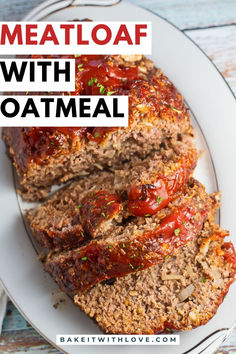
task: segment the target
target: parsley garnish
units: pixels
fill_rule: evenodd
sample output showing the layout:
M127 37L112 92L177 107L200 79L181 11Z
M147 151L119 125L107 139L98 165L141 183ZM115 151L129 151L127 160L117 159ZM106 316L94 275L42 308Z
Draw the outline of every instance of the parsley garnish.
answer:
M87 257L82 257L81 260L86 261L87 259Z
M107 92L107 96L110 96L116 92L114 91L109 91L109 89Z
M173 330L169 328L166 328L166 331L170 332L168 333L173 333Z
M204 276L201 280L202 283L205 283L206 282L206 278Z
M182 113L182 111L178 110L172 106L170 105L171 110L178 113Z
M103 212L100 214L105 218L106 218L106 214Z
M82 206L82 204L79 204L77 208L80 209Z
M178 236L180 232L180 229L178 228L174 230L175 235Z
M104 86L102 84L98 83L97 86L99 88L99 92L102 94L104 94L106 90Z
M88 86L93 86L94 83L97 83L97 78L95 78L91 77L91 78L88 82Z
M80 72L84 70L83 65L84 64L78 64L78 67L77 65L79 72L80 70Z
M160 198L157 194L156 199L156 200L159 206L160 202L164 199L161 197Z

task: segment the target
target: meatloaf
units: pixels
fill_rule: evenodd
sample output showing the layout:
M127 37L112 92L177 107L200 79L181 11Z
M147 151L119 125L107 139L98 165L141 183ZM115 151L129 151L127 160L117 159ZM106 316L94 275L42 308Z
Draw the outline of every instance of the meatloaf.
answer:
M116 277L121 277L129 273L133 273L152 266L162 261L165 257L170 255L198 235L202 228L204 221L214 212L218 202L218 195L207 196L204 187L194 179L190 179L182 193L179 193L178 196L165 207L152 216L141 217L137 217L129 219L120 226L116 226L101 237L91 241L79 248L57 254L49 255L45 263L45 270L50 273L63 291L70 293L77 291L82 292L94 285L104 280Z
M2 135L16 170L19 182L18 191L26 201L33 201L45 198L50 191L52 185L61 183L77 176L86 175L101 168L111 168L122 166L123 162L130 160L135 156L145 158L152 150L157 151L164 146L173 147L176 142L180 141L185 137L192 137L192 130L188 112L182 97L175 87L159 69L155 69L150 61L142 57L135 61L124 64L125 60L117 56L112 59L108 56L76 56L76 91L72 93L62 93L71 95L90 94L116 94L121 95L125 94L129 96L129 126L125 128L62 128L58 127L48 128L3 128Z
M193 239L173 256L168 257L160 264L139 272L130 274L122 278L118 278L109 283L102 283L90 289L83 294L74 296L74 302L87 314L96 321L103 331L107 333L124 334L154 334L161 331L182 330L190 330L200 325L204 325L213 317L228 291L230 285L234 280L236 265L236 258L233 246L230 242L224 242L225 232L207 220L199 237Z
M139 216L152 215L167 205L177 192L182 189L192 173L197 163L197 153L195 149L188 149L188 144L180 142L175 146L175 151L171 149L151 154L144 161L137 157L124 164L122 170L102 171L83 178L58 191L42 205L27 212L27 217L32 234L41 246L51 249L64 249L77 247L87 239L101 236L130 216Z

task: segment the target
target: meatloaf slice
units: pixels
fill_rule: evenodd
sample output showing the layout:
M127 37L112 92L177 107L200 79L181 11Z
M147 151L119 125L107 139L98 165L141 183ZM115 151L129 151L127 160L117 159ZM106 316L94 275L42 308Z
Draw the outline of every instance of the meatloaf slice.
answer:
M189 330L206 323L213 317L228 291L229 287L234 280L236 267L236 258L233 246L230 242L224 242L225 232L207 220L199 237L193 239L173 256L168 257L160 264L139 272L130 274L122 278L117 278L110 284L102 283L88 290L84 294L75 296L74 301L83 311L96 321L104 332L118 334L154 334L158 332L176 330L180 331Z
M122 170L102 171L74 182L65 188L57 192L43 204L37 208L28 211L27 217L32 234L41 246L48 248L64 249L77 247L88 238L101 236L130 215L144 216L153 214L167 205L168 203L184 185L195 168L197 161L197 153L195 149L188 149L188 144L179 142L175 150L163 150L159 153L154 153L144 160L136 157L129 162L125 163Z
M156 70L155 74L151 76L147 75L145 79L132 80L127 88L126 83L121 87L113 89L118 94L127 94L129 98L129 127L125 128L62 128L58 127L48 128L3 128L2 135L7 147L8 152L15 166L19 182L18 190L25 200L33 201L45 198L51 189L52 184L59 184L77 176L86 175L101 168L121 166L124 161L131 160L134 156L145 157L153 150L159 150L163 144L172 146L184 137L193 135L188 112L182 97L174 86L160 70Z
M45 263L45 270L50 273L63 291L70 293L77 291L82 292L88 288L104 280L116 277L121 277L129 273L133 273L151 266L160 262L167 256L171 255L180 247L184 245L199 234L206 219L213 211L217 203L217 197L207 195L203 186L198 182L194 180L190 180L186 186L184 192L174 199L169 205L150 217L133 218L122 225L115 227L101 238L96 239L77 249L56 254L48 257Z

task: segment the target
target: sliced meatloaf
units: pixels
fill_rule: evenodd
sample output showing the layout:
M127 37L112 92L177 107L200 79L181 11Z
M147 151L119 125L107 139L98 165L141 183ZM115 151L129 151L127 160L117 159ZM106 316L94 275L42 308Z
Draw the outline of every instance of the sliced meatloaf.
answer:
M167 258L160 264L139 272L130 274L122 278L118 278L109 283L99 284L80 295L75 296L74 301L83 311L96 321L103 331L107 333L124 334L154 334L158 332L176 330L180 331L189 330L206 323L213 317L228 291L229 287L234 280L236 265L235 250L230 242L224 242L225 232L207 221L199 236L193 239L173 256Z
M183 187L195 168L197 161L197 153L195 149L188 149L188 145L184 143L179 143L175 150L164 150L160 153L153 153L144 161L136 157L129 162L125 163L122 170L102 171L83 178L56 192L48 201L36 208L28 211L27 217L32 234L41 246L48 248L64 249L77 247L87 239L100 236L131 215L136 215L140 216L151 215L166 206L179 190Z
M129 98L129 128L62 128L58 127L50 128L3 128L2 135L7 147L8 152L15 166L19 182L18 192L28 201L33 201L45 198L51 189L51 185L64 182L76 176L86 175L101 168L113 168L119 166L125 161L131 160L135 155L143 159L153 150L157 151L164 145L171 147L186 136L192 136L192 128L190 124L189 114L181 96L174 86L160 70L153 69L153 65L142 58L142 65L137 61L125 67L120 64L110 60L110 57L102 56L102 65L92 69L90 64L98 61L88 59L89 56L81 56L82 63L76 65L76 90L73 94L100 94L103 87L102 94L127 94ZM136 74L128 74L130 69L134 70L135 66L146 72L141 75L138 70ZM101 83L94 73L101 69L105 71L100 73Z
M180 247L184 245L199 234L206 219L215 209L218 202L216 195L211 197L207 195L203 186L198 182L194 180L190 180L187 184L184 191L180 194L164 208L152 216L133 218L120 226L113 227L111 231L104 233L102 237L91 241L82 247L72 250L53 255L48 257L45 263L45 270L51 274L62 290L71 293L76 291L81 292L94 285L104 280L123 276L154 265L162 261L167 256L171 255Z

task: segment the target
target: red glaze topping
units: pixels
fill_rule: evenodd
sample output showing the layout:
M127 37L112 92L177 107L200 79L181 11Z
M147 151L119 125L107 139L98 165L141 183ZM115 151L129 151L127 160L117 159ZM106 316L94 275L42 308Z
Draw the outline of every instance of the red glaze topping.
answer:
M128 207L130 213L136 216L149 216L154 214L163 207L168 204L169 197L165 182L160 178L153 184L144 184L139 186L135 186L131 185L129 196L129 200Z
M76 90L73 92L61 92L65 95L78 95L88 93L110 95L116 94L118 95L129 94L129 121L130 126L134 120L141 119L148 120L151 124L158 119L162 119L176 123L179 121L185 121L188 125L189 117L187 111L184 105L182 97L171 82L162 74L155 75L156 70L152 67L148 68L147 73L143 74L138 68L139 62L125 66L120 57L85 55L61 55L48 56L38 55L33 58L75 58L76 64ZM107 137L109 132L123 128L83 128L79 127L67 128L40 128L15 128L10 133L11 145L16 155L16 164L23 170L28 167L28 163L35 162L38 164L46 164L49 157L69 154L73 149L80 150L80 145L87 144L89 140L100 144L104 142ZM43 94L54 95L59 93L49 92ZM79 135L81 139L76 138Z
M132 82L138 79L138 67L118 67L113 61L109 60L107 56L97 55L81 55L76 58L76 90L74 94L97 95L110 95L124 92L129 86Z
M144 104L152 114L154 116L158 116L164 119L173 120L173 121L180 120L187 116L187 109L184 104L183 99L181 95L176 89L174 85L163 74L161 77L161 81L159 76L154 75L149 81L144 81L140 80L136 82L134 86L137 91L137 97L140 97L142 100L142 104ZM141 113L144 113L145 113L145 108L143 112L141 107Z
M106 55L53 55L32 55L32 58L54 58L75 59L75 67L76 83L75 81L76 88L74 92L61 92L61 94L72 95L102 95L125 94L131 84L139 78L138 70L138 66L122 67L119 66Z
M79 136L81 137L85 137L89 128L83 127L79 128L65 127L43 127L37 128L32 127L28 128L18 128L21 129L19 139L23 139L24 145L24 150L19 149L20 157L20 161L22 165L26 165L27 161L32 159L34 161L38 164L41 164L48 156L60 154L65 145L69 148L68 136L73 137ZM22 143L23 142L19 141L19 148Z
M91 132L87 134L89 140L94 141L98 143L101 143L106 137L107 133L114 131L115 131L119 128L113 127L95 127L97 128L93 128Z
M196 166L197 160L197 154L195 150L192 150L188 155L180 158L177 169L169 172L166 176L159 176L154 184L132 185L131 186L130 192L128 197L129 201L128 206L130 213L136 216L149 216L155 214L159 210L166 206L170 200L180 188L184 186L190 175Z
M129 88L132 83L139 79L138 66L123 67L120 66L108 56L100 55L32 55L31 58L70 58L75 59L76 88L74 92L59 92L61 93L47 92L48 95L58 94L71 95L111 95L116 94L118 95L127 94ZM79 136L83 137L98 143L102 142L106 137L107 133L119 129L117 128L91 128L73 127L69 128L57 127L47 127L43 128L19 128L19 132L22 136L17 137L18 145L16 148L19 153L19 158L18 162L20 167L26 166L29 161L34 161L38 164L44 163L48 156L60 154L63 147L63 153L69 152L70 146L65 147L65 145L70 145L74 137ZM26 94L30 95L31 91Z
M222 248L224 252L224 258L225 258L227 262L232 263L233 267L236 268L236 253L233 244L230 242L225 242Z
M100 55L62 55L54 57L75 59L75 67L76 79L75 84L76 88L74 92L63 92L67 95L111 95L115 94L119 95L127 93L127 91L132 83L138 79L138 66L130 67L120 67L110 60L108 56ZM86 128L71 128L74 129L83 129L88 139L99 143L106 138L106 133L117 130L118 128L100 127L98 128L89 128L85 131ZM49 56L41 56L46 58Z
M73 228L73 233L69 230L52 231L48 231L47 236L48 234L48 243L46 248L65 249L69 249L77 247L77 246L85 240L85 237L83 229L81 225L75 225L77 226ZM45 242L44 244L41 240L41 246L45 248Z
M97 242L93 242L81 249L80 253L73 253L77 275L81 279L78 283L79 291L83 291L92 286L106 279L123 276L126 274L138 271L138 270L147 268L160 262L167 256L172 254L175 249L184 245L199 233L202 228L203 223L207 216L209 210L207 206L196 206L191 200L181 207L173 211L173 213L163 219L159 226L154 230L146 233L141 236L134 237L131 241L125 242L118 242L112 245L106 245Z
M115 217L121 212L122 208L119 198L116 194L111 194L106 191L102 190L98 192L85 197L81 202L79 206L81 218L81 222L83 227L92 237L96 237L96 233L99 227L105 222Z

